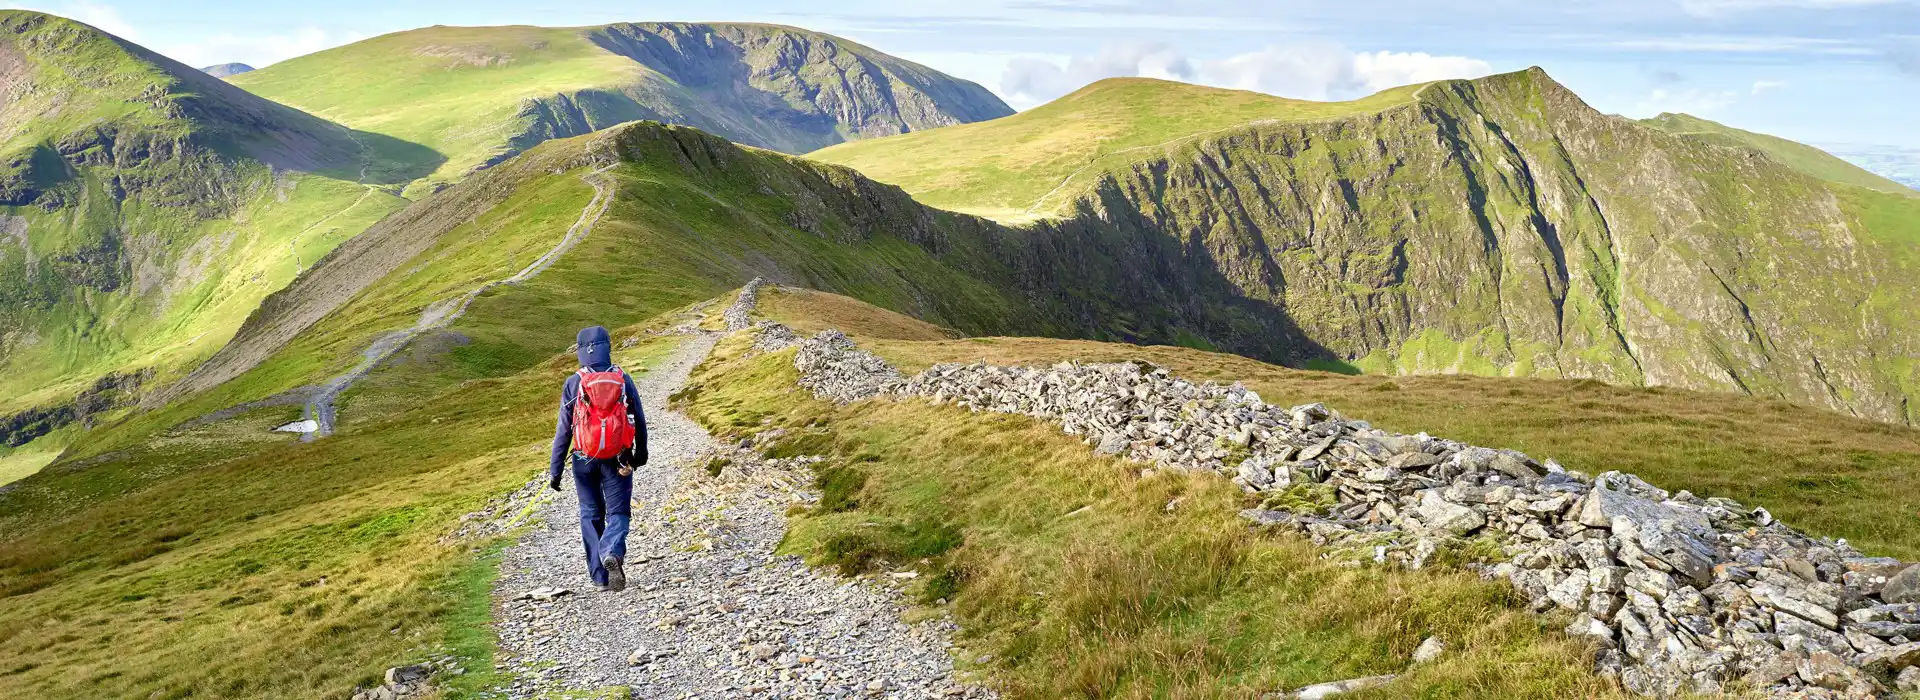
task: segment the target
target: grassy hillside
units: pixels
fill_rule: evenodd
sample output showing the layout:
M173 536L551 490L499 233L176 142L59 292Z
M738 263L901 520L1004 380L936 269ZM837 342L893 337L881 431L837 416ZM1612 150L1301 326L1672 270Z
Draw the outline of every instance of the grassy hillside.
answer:
M1664 113L1640 123L1674 134L1698 138L1713 143L1758 150L1781 163L1819 179L1862 187L1878 191L1909 196L1920 196L1919 192L1900 183L1875 174L1817 148L1777 137L1738 129L1687 114Z
M230 78L233 83L264 96L361 129L427 145L446 158L430 182L450 182L549 138L572 136L639 118L690 124L746 144L799 152L849 139L892 134L999 116L1012 112L984 89L844 40L799 29L771 25L645 23L582 28L502 27L434 27L390 34L305 56Z
M1323 103L1143 78L1104 79L1042 106L1003 119L878 140L837 145L808 154L809 158L851 167L877 180L902 187L929 205L1015 223L1066 213L1077 193L1098 182L1106 170L1166 152L1176 144L1260 121L1319 120L1375 112L1392 105L1408 103L1420 86L1398 88L1350 102Z
M410 179L433 162L430 151L372 134L360 133L266 100L86 25L34 12L0 11L0 85L17 98L0 105L0 422L9 428L0 443L14 445L39 433L12 431L18 410L59 405L103 379L167 382L219 348L258 302L339 245L405 202L382 185ZM0 455L12 465L27 464L26 454L48 454L59 445L41 445L17 455Z
M844 292L893 313L825 294L769 294L765 308L806 328L830 325L906 340L882 344L892 357L929 357L1016 341L951 341L945 326L980 333L1121 334L1159 305L1124 296L1161 282L1109 248L1148 248L1108 230L1013 228L921 208L904 194L843 169L735 146L686 128L639 124L600 134L549 142L388 217L264 303L194 391L95 429L46 469L0 492L0 695L311 697L342 692L382 669L448 647L463 659L463 690L493 684L486 595L491 543L440 544L461 516L540 470L553 392L576 327L602 322L624 339L685 321L682 312L757 275ZM784 367L777 357L708 367L693 407L717 427L829 421L836 456L854 447L874 457L857 511L802 516L792 546L802 549L866 518L906 528L923 521L966 530L966 546L932 560L973 576L948 598L976 648L999 659L989 670L1017 696L1212 694L1391 669L1429 632L1460 642L1460 661L1422 670L1405 683L1487 696L1605 695L1552 631L1497 587L1456 571L1403 574L1335 567L1298 542L1254 537L1230 517L1238 496L1214 483L1181 479L1141 483L1050 428L917 406L832 408L775 389ZM1794 408L1721 412L1693 423L1702 406L1738 406L1745 399L1676 393L1653 408L1637 394L1581 410L1596 420L1639 406L1647 426L1688 425L1684 440L1612 444L1616 452L1644 451L1676 486L1729 484L1675 456L1715 443L1713 469L1806 458L1812 481L1765 486L1752 500L1850 535L1868 513L1900 507L1912 436L1886 431L1843 465L1751 435L1798 424ZM1305 397L1329 386L1378 401L1342 409L1404 429L1501 429L1509 421L1517 432L1459 436L1554 456L1600 452L1596 436L1509 419L1538 415L1541 382L1464 377L1404 409L1373 379L1295 372L1196 350L1028 341L1092 358L1131 353L1267 383L1286 381ZM344 395L337 435L304 445L267 431L299 414L298 391L350 368L380 334L413 324L431 304L512 274L556 243L593 196L582 175L603 165L615 199L595 230L543 275L481 294L465 317L416 341ZM1912 547L1885 517L1856 536L1880 552ZM1100 503L1083 525L1043 517L1068 499ZM621 362L638 366L667 346L650 340L622 350ZM1818 415L1805 423L1830 432L1872 425ZM1176 654L1200 640L1219 653L1198 658ZM1189 505L1168 521L1163 504L1177 494ZM1059 280L1095 281L1074 291L1041 286Z
M1398 375L1444 373L1598 379L1612 383L1732 391L1786 399L1882 420L1911 423L1920 393L1920 319L1911 314L1919 225L1903 195L1828 182L1778 160L1599 113L1538 69L1392 91L1353 104L1298 106L1299 117L1248 121L1264 98L1242 95L1221 110L1206 105L1222 93L1155 81L1109 82L1009 119L839 146L813 154L900 185L922 202L1016 220L1046 214L1020 228L1033 232L1088 231L1083 249L1100 254L1151 245L1122 280L1194 280L1166 305L1174 318L1153 333L1137 333L1289 364ZM1203 125L1186 116L1175 130L1142 103L1183 115L1232 115Z
M1251 695L1330 679L1402 671L1407 651L1429 633L1449 639L1449 657L1402 677L1377 697L1600 697L1615 692L1586 676L1581 654L1525 617L1501 589L1450 569L1407 572L1337 566L1291 536L1255 537L1233 516L1245 497L1216 478L1163 473L1140 479L1135 465L1095 456L1081 440L1033 420L907 400L834 406L791 389L795 375L788 352L749 357L740 342L724 344L683 395L691 412L720 434L746 435L778 427L789 432L768 453L828 455L816 469L826 496L818 507L795 511L785 548L821 565L892 570L917 564L931 581L919 591L926 601L945 599L962 626L966 655L991 653L990 672L1013 697L1162 697ZM763 293L770 317L811 327L828 317L869 334L858 339L909 372L939 361L1048 365L1063 361L1150 361L1187 378L1244 383L1272 403L1326 401L1344 413L1396 431L1419 431L1552 457L1576 470L1631 470L1670 487L1764 505L1788 521L1882 554L1910 557L1920 548L1913 481L1920 473L1920 432L1775 402L1665 389L1624 389L1592 382L1461 377L1369 378L1280 368L1233 356L1186 349L1029 338L928 339L930 329L853 299L782 290Z

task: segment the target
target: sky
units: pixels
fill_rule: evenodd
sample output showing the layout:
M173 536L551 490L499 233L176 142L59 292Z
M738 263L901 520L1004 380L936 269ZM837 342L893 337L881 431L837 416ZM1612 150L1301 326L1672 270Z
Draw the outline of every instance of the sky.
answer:
M775 22L835 34L984 85L1018 109L1032 107L1099 78L1132 75L1167 78L1311 99L1348 99L1409 82L1482 75L1539 66L1603 111L1641 118L1676 110L1783 137L1868 155L1920 151L1920 0L1614 0L1610 2L1521 2L1514 0L1343 0L1319 3L1290 0L978 0L935 2L857 0L669 2L586 0L552 3L499 0L329 0L322 2L243 1L37 0L0 6L27 7L80 19L194 66L237 61L257 66L379 34L436 24L573 26L649 20Z

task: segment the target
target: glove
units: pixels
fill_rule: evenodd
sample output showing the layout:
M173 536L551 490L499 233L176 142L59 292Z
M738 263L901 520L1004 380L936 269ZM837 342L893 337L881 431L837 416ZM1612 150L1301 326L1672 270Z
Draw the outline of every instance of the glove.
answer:
M561 476L555 475L550 480L548 484L550 489L557 492L561 490Z

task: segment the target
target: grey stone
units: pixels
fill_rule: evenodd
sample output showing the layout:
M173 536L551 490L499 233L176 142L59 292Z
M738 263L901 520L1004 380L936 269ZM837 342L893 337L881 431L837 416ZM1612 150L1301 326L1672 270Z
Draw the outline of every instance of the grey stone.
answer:
M1286 697L1296 700L1320 700L1351 692L1381 686L1392 681L1396 675L1380 675L1312 685L1295 690Z
M1920 564L1907 566L1889 578L1881 588L1880 596L1886 603L1920 603Z
M431 672L431 667L423 664L405 666L389 668L385 673L385 682L389 685L397 685L408 684L426 678Z
M1430 636L1423 640L1413 653L1412 658L1413 663L1420 664L1437 660L1445 651L1446 646L1438 636Z
M1473 509L1446 501L1439 490L1429 489L1421 493L1417 514L1421 520L1429 528L1456 536L1465 535L1485 525L1486 521L1485 517Z

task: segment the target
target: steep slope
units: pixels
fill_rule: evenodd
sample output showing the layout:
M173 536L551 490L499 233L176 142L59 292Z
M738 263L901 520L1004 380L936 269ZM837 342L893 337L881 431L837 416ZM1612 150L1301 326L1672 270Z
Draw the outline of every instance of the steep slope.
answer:
M1012 111L985 89L839 38L790 27L754 24L632 23L582 28L496 27L434 27L386 35L283 62L231 79L250 91L354 127L428 145L449 159L432 177L444 183L499 162L543 140L580 134L640 118L691 125L745 144L799 153L848 140L891 135L1008 115Z
M114 374L168 380L219 348L259 300L404 200L371 185L405 179L431 155L383 137L362 134L269 101L83 24L32 12L0 11L0 233L0 434L0 444L17 445L54 426L43 420L18 421L20 408L58 404Z
M98 426L45 470L0 491L0 655L8 655L0 696L306 697L340 695L444 644L469 673L443 679L458 696L512 681L493 674L490 541L457 538L519 511L544 484L489 502L533 479L575 328L595 322L616 329L622 366L649 367L691 326L717 328L728 290L755 276L847 294L934 325L900 319L823 294L769 295L768 310L806 327L828 324L916 340L880 348L905 366L940 360L1154 360L1191 377L1247 381L1273 401L1337 398L1348 413L1406 432L1421 430L1558 457L1575 469L1635 468L1670 485L1757 503L1882 554L1920 552L1919 530L1885 514L1914 512L1920 445L1913 431L1747 397L1573 382L1475 377L1351 377L1266 366L1245 358L1178 348L1003 337L932 341L947 330L1164 340L1231 337L1319 357L1278 306L1240 298L1208 259L1136 219L1085 217L1015 228L930 208L848 169L737 146L689 128L638 123L546 143L421 201L366 231L264 303L218 357L152 407ZM1394 572L1327 561L1303 541L1255 542L1233 514L1239 495L1222 484L1183 490L1184 479L1136 489L1137 468L1097 457L1057 429L915 404L842 406L806 399L765 356L703 371L704 390L683 395L717 429L765 429L769 415L847 447L873 489L843 512L822 511L794 547L872 520L836 551L855 556L915 536L975 548L1003 586L970 581L965 618L1006 635L977 641L998 660L986 670L1044 697L1161 686L1200 696L1389 669L1429 630L1447 633L1459 660L1417 671L1443 692L1522 697L1592 696L1607 689L1505 593L1467 571ZM274 432L318 385L357 366L371 348L478 290L462 317L412 337L341 396L338 433L306 444ZM592 206L603 177L613 200L592 230L541 274L498 285L551 251ZM1126 634L1084 626L1087 610L1119 610ZM1265 561L1273 588L1221 587ZM1064 677L1055 661L1115 664L1113 673ZM1225 650L1200 669L1178 652L1203 641ZM942 586L965 580L934 559L920 581ZM1145 605L1141 600L1192 601L1221 616L1196 620L1192 607ZM1095 509L1035 529L1034 514L1064 515L1097 500ZM1072 586L1083 581L1140 582L1142 587ZM981 528L956 541L947 525Z
M1903 184L1868 171L1818 148L1772 136L1738 129L1687 114L1663 113L1653 118L1641 120L1642 124L1674 134L1693 137L1723 145L1757 149L1779 162L1816 178L1896 194L1920 197L1919 193Z
M1437 372L1595 378L1612 382L1748 392L1891 421L1913 422L1920 390L1920 289L1910 283L1920 262L1920 209L1915 198L1824 182L1751 149L1734 149L1600 114L1537 69L1489 78L1428 84L1400 103L1319 119L1266 119L1169 140L1114 160L1083 144L1078 169L1046 168L1022 189L1070 203L1062 216L1032 225L1032 230L1102 230L1104 238L1144 242L1168 257L1159 261L1111 247L1134 270L1198 280L1204 304L1174 305L1183 329L1220 348L1295 365L1332 359L1382 374ZM923 200L995 209L1007 200L968 188L968 178L993 169L983 155L959 156L956 163L981 163L941 178L916 178L931 156L918 144L945 135L934 131L820 151L814 157L881 163L896 144L903 163L878 167ZM1020 144L1010 119L967 127L995 158L1029 158L1046 147ZM1256 312L1236 320L1215 309L1226 299Z
M852 167L870 177L903 187L926 204L1014 223L1067 213L1075 195L1097 180L1104 166L1134 162L1168 145L1205 133L1242 128L1252 122L1324 119L1375 112L1394 105L1410 103L1418 85L1394 89L1352 102L1321 103L1144 78L1115 78L1098 81L1057 100L1005 119L879 140L846 143L811 153L810 158Z

